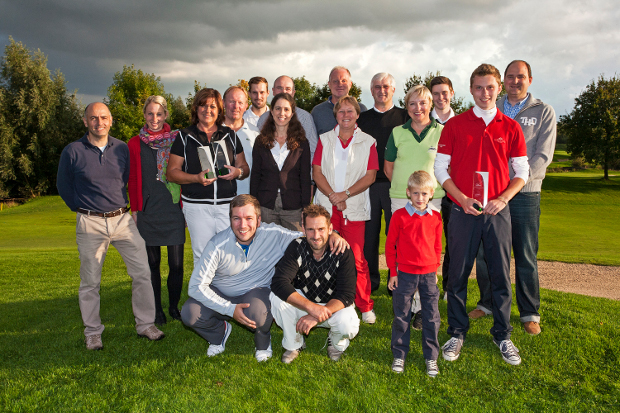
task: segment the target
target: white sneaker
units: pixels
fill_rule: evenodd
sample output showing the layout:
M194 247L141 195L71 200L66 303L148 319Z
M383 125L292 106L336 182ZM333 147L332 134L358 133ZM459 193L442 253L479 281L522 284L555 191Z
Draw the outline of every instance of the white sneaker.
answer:
M231 332L232 328L231 324L225 321L225 334L221 344L220 345L210 344L207 350L207 356L212 357L222 353L225 349L225 345L228 338Z
M267 350L256 350L255 355L256 361L261 362L266 361L272 357L272 351L271 342Z
M362 313L362 321L367 324L374 324L376 321L376 315L374 311L375 310L370 310L370 311Z

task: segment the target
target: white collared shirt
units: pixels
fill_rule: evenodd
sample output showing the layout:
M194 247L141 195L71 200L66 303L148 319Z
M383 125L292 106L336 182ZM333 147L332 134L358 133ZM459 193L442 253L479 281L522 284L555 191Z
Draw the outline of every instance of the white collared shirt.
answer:
M290 151L287 146L286 140L281 147L278 142L274 140L274 145L271 149L271 153L278 166L279 170L282 170L283 165Z

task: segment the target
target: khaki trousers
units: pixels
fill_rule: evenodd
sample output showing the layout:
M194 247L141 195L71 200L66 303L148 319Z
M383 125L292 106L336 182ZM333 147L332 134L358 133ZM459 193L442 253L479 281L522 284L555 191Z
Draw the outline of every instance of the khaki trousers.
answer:
M81 263L80 268L79 304L83 321L85 327L84 332L85 336L100 334L105 330L100 318L100 289L102 268L109 245L113 245L121 255L125 263L128 274L132 279L132 307L138 334L142 333L154 323L155 313L154 297L145 245L130 214L126 213L116 217L108 218L87 215L78 213L76 220L76 239Z

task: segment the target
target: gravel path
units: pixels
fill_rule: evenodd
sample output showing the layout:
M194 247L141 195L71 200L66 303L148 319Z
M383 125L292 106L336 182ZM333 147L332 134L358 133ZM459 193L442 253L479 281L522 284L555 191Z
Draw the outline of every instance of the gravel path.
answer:
M586 264L573 264L558 262L538 261L540 287L542 288L591 296L611 299L620 300L620 267L606 266L601 266ZM380 269L387 269L385 262L385 255L380 255ZM514 284L514 259L511 264L511 279ZM470 277L475 279L475 265Z

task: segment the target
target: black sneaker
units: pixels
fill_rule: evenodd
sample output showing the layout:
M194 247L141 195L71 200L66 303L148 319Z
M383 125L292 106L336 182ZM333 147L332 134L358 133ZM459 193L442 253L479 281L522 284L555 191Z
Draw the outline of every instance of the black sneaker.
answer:
M494 339L494 343L499 347L503 360L512 365L519 365L521 362L521 358L519 354L519 350L514 345L510 339L506 340L498 341Z
M422 330L422 312L421 310L415 313L411 323L411 327L416 330Z

